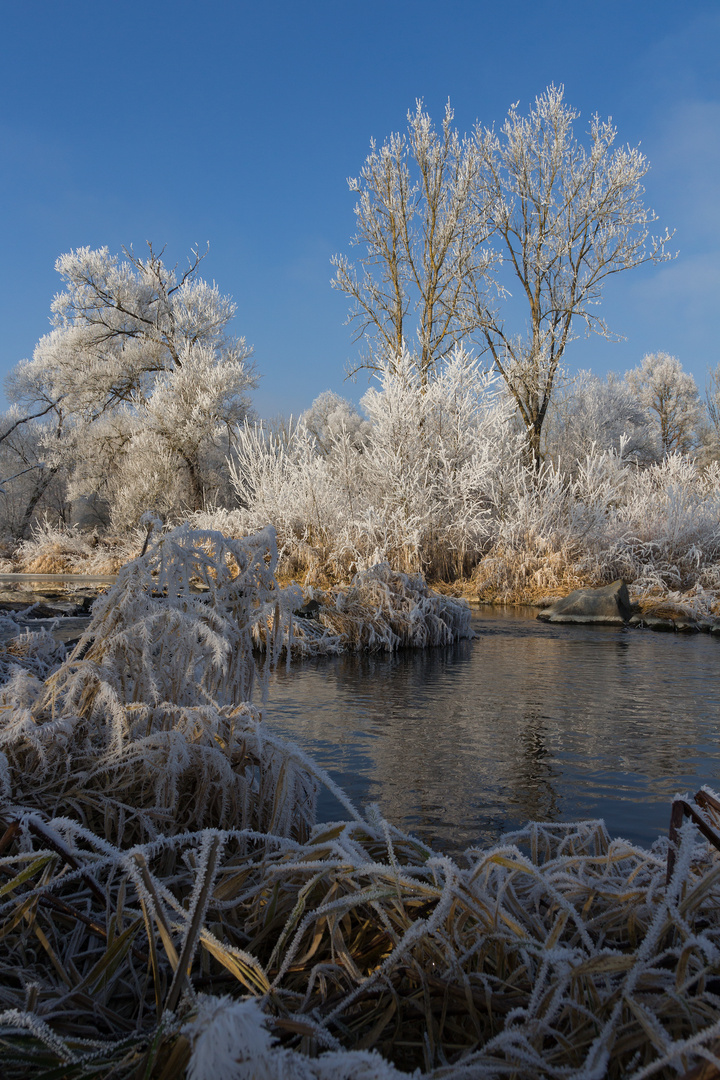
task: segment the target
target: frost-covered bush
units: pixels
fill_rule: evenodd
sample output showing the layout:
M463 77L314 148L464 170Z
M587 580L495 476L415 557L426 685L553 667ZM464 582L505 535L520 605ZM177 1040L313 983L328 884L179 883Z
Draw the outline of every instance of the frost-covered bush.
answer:
M353 411L326 397L312 414L317 436L301 420L282 437L248 426L242 431L232 479L240 505L233 523L250 531L270 521L278 528L283 573L306 575L306 583L345 579L381 560L403 573L419 570L446 579L474 573L477 588L486 599L533 600L543 593L626 578L639 592L705 590L705 609L719 599L717 466L704 467L677 453L653 461L660 449L647 414L626 383L583 377L554 417L558 453L539 468L528 467L521 452L521 439L507 399L464 351L456 349L429 384L423 384L408 352L379 367L378 383L362 397L367 427L345 426Z
M312 617L292 616L304 599L297 585L280 592L281 602L263 621L255 624L254 639L264 651L273 635L286 656L310 656L347 651L393 652L404 647L420 648L451 644L463 638L473 637L470 612L467 601L441 595L429 589L422 575L408 575L392 570L387 563L380 563L355 575L349 586L338 586L328 591L310 589ZM282 636L276 637L279 625Z
M533 600L542 591L608 582L621 577L635 586L635 592L706 590L705 610L720 601L720 473L715 463L704 469L688 457L675 453L645 470L625 460L621 452L591 453L572 475L547 465L537 474L519 471L491 551L476 570L476 581L482 594L504 598Z
M56 813L65 802L69 777L77 787L72 810L87 827L118 843L194 828L236 825L286 834L306 832L313 817L315 782L302 759L261 730L258 711L250 704L258 672L252 652L253 627L277 601L275 536L271 529L243 541L224 538L220 533L179 528L157 538L146 554L121 569L116 584L95 602L92 621L72 655L45 683L21 670L0 690L0 746L10 801Z
M301 421L316 441L318 449L324 454L332 453L338 436L348 436L354 445L361 448L366 442L369 435L369 425L349 402L330 390L319 395L308 410L302 414Z
M647 471L633 471L625 501L617 510L617 527L624 532L623 545L629 573L639 586L655 586L686 590L704 581L717 579L720 560L720 467L715 462L703 470L690 458L675 453Z
M285 439L248 425L239 434L237 456L232 466L234 487L249 530L270 521L277 528L286 571L321 571L331 577L345 577L385 559L396 569L454 576L476 561L483 543L492 533L492 512L504 487L503 476L517 455L518 437L512 432L511 407L494 381L467 353L458 348L449 356L432 382L426 386L410 353L378 363L378 386L367 391L361 402L368 419L363 427L335 402L321 402L309 418L293 426Z
M252 531L270 522L276 530L285 567L291 572L321 564L330 556L330 543L341 544L347 519L347 499L352 499L355 488L354 482L345 490L333 484L331 466L317 448L315 440L303 422L292 423L287 436L266 432L261 425L247 425L239 430L235 454L229 465L237 499L242 509L245 530Z

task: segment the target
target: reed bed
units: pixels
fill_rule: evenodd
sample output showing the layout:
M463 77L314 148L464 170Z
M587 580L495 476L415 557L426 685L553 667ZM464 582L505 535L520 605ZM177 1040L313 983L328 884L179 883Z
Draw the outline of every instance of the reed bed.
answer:
M712 1049L720 1038L720 854L700 843L693 823L681 826L672 878L666 883L667 841L648 852L608 836L602 822L527 826L489 850L470 849L459 863L433 851L384 820L375 807L362 816L321 770L290 744L267 735L253 705L232 697L233 679L245 695L263 679L263 667L281 654L287 606L276 584L274 533L235 542L205 529L169 533L126 570L95 612L91 630L59 670L44 681L29 672L14 672L0 701L0 1059L3 1077L225 1080L396 1080L409 1074L431 1078L670 1078L703 1061L720 1064ZM313 819L316 794L326 784L343 805L346 820L318 826ZM266 656L252 656L252 641L261 623L265 628Z
M29 672L42 679L46 677L61 664L66 655L65 646L56 642L52 634L45 627L33 630L21 625L10 615L0 614L0 679L0 685L10 679L16 670Z
M39 521L34 525L31 537L20 542L13 554L12 561L7 568L18 572L52 574L70 573L91 574L114 574L126 563L140 554L147 529L140 527L122 535L96 531L88 532L45 521Z
M265 620L255 622L254 640L257 646L266 651L269 634L284 655L302 657L347 651L393 652L400 648L423 648L436 645L445 645L473 636L470 610L466 601L443 595L429 588L421 574L408 575L394 570L384 561L354 575L349 586L338 586L331 590L309 589L304 595L296 585L281 590L276 606L266 611Z

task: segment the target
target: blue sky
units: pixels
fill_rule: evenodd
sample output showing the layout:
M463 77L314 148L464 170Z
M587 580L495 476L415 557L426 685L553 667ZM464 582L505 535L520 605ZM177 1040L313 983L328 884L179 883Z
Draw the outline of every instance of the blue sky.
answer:
M619 275L606 288L602 313L626 341L579 340L566 355L570 368L625 371L651 350L675 353L703 388L706 368L720 363L720 64L720 2L714 0L604 0L600 5L571 0L516 0L511 6L477 0L365 0L360 4L306 0L127 2L7 0L0 5L3 30L0 109L0 195L3 257L0 261L0 373L7 373L48 329L49 304L61 281L53 268L58 254L79 246L166 245L168 261L183 263L192 245L211 243L203 274L238 302L235 330L253 344L261 383L254 400L261 415L299 412L328 387L357 401L368 381L344 382L345 365L355 357L344 296L330 289L330 256L349 251L354 201L345 179L359 172L370 142L404 127L406 114L419 96L438 122L449 97L460 129L469 132L477 119L499 125L512 101L525 109L550 82L565 84L566 99L583 113L614 117L621 143L641 144L652 165L645 200L675 232L676 262Z

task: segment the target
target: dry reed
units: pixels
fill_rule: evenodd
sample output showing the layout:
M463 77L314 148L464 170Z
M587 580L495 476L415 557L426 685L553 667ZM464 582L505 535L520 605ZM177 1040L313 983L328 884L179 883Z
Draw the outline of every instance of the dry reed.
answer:
M470 610L466 601L441 594L429 588L421 574L409 575L392 570L384 561L354 575L349 586L338 586L331 590L309 589L308 594L313 610L308 617L298 617L297 611L306 598L295 584L281 591L277 604L268 610L264 619L255 623L254 639L257 645L265 651L269 633L283 654L302 657L345 651L373 651L394 652L399 648L444 645L473 636Z

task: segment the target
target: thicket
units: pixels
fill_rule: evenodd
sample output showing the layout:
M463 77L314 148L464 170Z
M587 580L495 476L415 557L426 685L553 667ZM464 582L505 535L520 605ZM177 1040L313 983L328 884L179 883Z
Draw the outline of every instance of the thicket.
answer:
M720 467L717 461L674 451L663 455L652 420L634 400L630 435L623 430L621 412L606 435L604 445L582 442L593 433L589 421L578 425L583 438L573 442L571 422L556 418L556 450L539 469L522 458L523 436L503 389L460 348L441 366L436 380L425 390L408 360L382 367L378 385L361 400L368 421L351 423L343 410L328 410L326 401L280 436L247 424L240 434L231 476L240 506L226 523L242 531L271 521L278 530L282 572L314 582L342 578L381 559L406 572L420 570L431 578L472 580L471 589L487 600L530 601L560 588L602 584L623 576L642 595L681 593L697 612L716 609L720 591ZM576 396L571 419L602 410L609 394L628 400L628 388L586 378L583 400Z
M523 455L524 433L502 384L459 347L440 365L435 379L425 387L409 351L380 366L375 385L361 398L362 415L334 394L323 395L299 420L273 426L249 420L235 428L227 465L225 504L194 512L178 506L167 524L183 519L239 538L271 524L278 534L281 577L301 579L306 586L326 587L383 561L398 571L453 583L488 600L535 602L544 593L623 578L641 595L672 596L699 614L717 610L720 597L720 465L709 428L697 435L694 454L663 448L661 421L632 394L629 383L583 375L558 403L548 430L546 461L538 468ZM118 530L129 506L126 490L120 520L96 532L67 529L48 520L35 524L33 535L15 547L12 568L40 572L112 572L143 547L145 529ZM146 507L144 487L135 495L135 521Z

